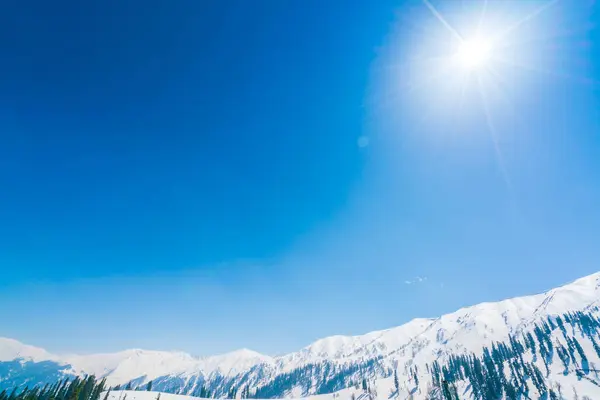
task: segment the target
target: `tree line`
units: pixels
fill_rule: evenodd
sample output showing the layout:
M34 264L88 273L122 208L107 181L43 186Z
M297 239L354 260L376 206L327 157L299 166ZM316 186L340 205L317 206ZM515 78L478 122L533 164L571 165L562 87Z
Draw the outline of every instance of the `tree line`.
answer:
M15 388L11 391L3 390L0 394L0 400L100 400L101 393L105 391L106 387L104 378L98 382L94 376L88 376L83 378L76 377L73 379L66 378L51 385L47 384L42 387L38 386L31 388L27 387L23 388ZM103 400L108 400L108 393L107 391Z
M530 388L535 388L540 397L555 400L563 398L561 385L550 385L547 379L550 374L550 366L555 362L560 362L564 375L573 374L580 379L586 379L597 385L600 385L589 373L595 371L577 337L586 338L591 342L595 355L600 359L600 320L589 311L578 311L556 316L551 316L540 322L535 323L532 330L516 335L510 335L507 342L493 342L491 347L484 347L481 354L450 355L444 364L436 361L426 367L428 374L432 377L428 391L431 399L455 400L459 399L456 386L460 381L471 387L471 396L475 400L531 398ZM530 356L528 362L524 356L527 352ZM577 397L576 390L572 395Z

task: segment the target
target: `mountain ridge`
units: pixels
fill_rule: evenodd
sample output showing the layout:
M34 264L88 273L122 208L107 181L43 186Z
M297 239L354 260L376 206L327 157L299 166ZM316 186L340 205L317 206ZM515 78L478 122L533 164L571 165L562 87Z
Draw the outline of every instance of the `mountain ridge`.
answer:
M132 349L114 353L83 355L57 356L37 347L25 345L12 339L0 339L0 361L8 361L9 356L21 355L23 360L33 362L52 361L61 366L61 373L76 375L91 374L106 378L110 385L134 384L137 388L153 379L158 387L176 393L192 394L201 386L206 385L224 393L231 386L253 385L259 387L268 387L279 379L289 379L296 374L310 374L312 382L299 389L300 393L307 394L342 387L354 379L358 370L385 377L394 369L407 376L413 366L427 364L453 355L479 351L497 341L507 340L510 335L517 335L550 315L558 315L567 312L588 310L598 306L600 297L600 271L544 292L528 296L515 297L497 302L486 302L463 308L436 318L416 318L400 326L353 336L334 335L320 339L295 352L273 357L245 349L208 357L195 357L180 351L173 352Z
M135 353L177 354L184 355L197 360L204 360L222 358L245 353L251 355L247 358L258 357L272 360L283 358L295 353L306 352L316 353L310 349L319 345L328 344L334 339L340 339L346 342L377 336L417 323L432 323L446 316L457 314L463 311L484 306L492 305L545 295L553 291L565 288L586 281L596 280L596 288L600 288L600 272L596 272L555 288L549 289L543 292L531 295L518 296L498 301L486 301L474 305L462 307L453 312L448 313L438 317L420 317L414 318L401 325L356 335L347 335L337 334L318 339L297 351L278 355L270 355L246 348L240 348L228 352L204 356L195 356L183 350L151 350L139 348L133 348L112 352L81 354L75 354L71 353L63 354L50 353L45 349L32 345L26 344L12 338L0 336L0 361L4 361L17 358L18 357L6 357L4 349L11 346L5 342L11 342L38 354L30 355L28 351L23 358L35 360L37 359L44 360L52 359L71 360L75 358L113 356ZM548 297L548 303L553 297ZM43 358L45 353L49 358ZM547 304L539 304L544 307Z

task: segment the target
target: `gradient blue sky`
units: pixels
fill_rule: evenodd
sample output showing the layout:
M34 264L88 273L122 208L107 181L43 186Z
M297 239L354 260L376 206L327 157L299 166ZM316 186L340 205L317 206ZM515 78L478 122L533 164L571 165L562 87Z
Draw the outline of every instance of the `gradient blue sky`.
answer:
M490 95L489 113L500 153L496 150L478 92L467 82L461 112L456 112L457 95L447 87L452 75L418 90L408 90L404 83L428 72L412 62L439 47L434 38L448 35L421 1L157 1L34 1L6 2L0 6L0 262L0 319L4 320L0 334L58 352L100 352L128 348L179 349L202 355L245 347L272 354L291 351L329 334L358 334L402 324L416 317L433 317L470 304L539 292L600 269L600 70L599 5L589 0L559 2L516 30L516 56L533 69L502 67ZM433 1L458 29L478 2ZM528 2L529 11L505 1L503 10L488 10L492 19L514 21L544 2Z

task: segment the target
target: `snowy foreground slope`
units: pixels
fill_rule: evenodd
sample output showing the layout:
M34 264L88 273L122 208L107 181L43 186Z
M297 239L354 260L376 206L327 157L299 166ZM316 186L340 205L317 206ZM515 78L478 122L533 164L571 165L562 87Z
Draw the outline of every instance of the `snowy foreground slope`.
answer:
M445 372L436 374L452 381L453 389L463 398L470 398L492 388L483 388L457 377L451 370L456 369L457 361L452 357L483 357L484 348L491 353L493 342L509 343L514 337L529 345L522 349L516 344L501 355L493 355L502 379L511 381L514 372L514 384L527 391L529 398L542 398L550 395L550 390L561 392L564 398L574 398L574 387L580 399L584 395L600 400L600 380L593 366L600 365L600 337L593 338L590 332L599 334L593 321L600 320L600 272L545 293L468 307L435 319L416 319L402 326L359 336L335 336L322 339L296 352L279 357L270 357L248 350L241 350L223 355L197 359L185 353L133 350L116 353L81 356L57 356L10 339L0 339L0 388L18 385L44 383L65 375L90 374L107 378L107 384L142 388L151 381L154 390L197 396L203 390L209 390L214 396L225 397L234 389L240 393L246 387L255 398L305 397L310 399L339 397L350 398L423 398L428 389L441 389L441 381L431 382L437 368L441 369L450 361ZM126 400L154 400L148 392L128 392ZM519 360L519 366L504 358L509 356ZM119 400L118 392L112 391L110 400ZM533 369L539 369L542 377L538 379ZM370 389L363 391L364 380ZM165 396L160 400L177 400ZM529 342L527 334L536 338ZM537 388L543 379L543 388Z

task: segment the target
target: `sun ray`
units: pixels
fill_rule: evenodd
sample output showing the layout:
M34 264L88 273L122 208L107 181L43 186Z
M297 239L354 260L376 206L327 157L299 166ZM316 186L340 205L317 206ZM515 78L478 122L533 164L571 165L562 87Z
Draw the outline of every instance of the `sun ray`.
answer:
M449 75L451 68L449 65L442 68L436 68L434 73L421 75L422 79L415 79L401 85L404 92L400 89L390 92L383 98L375 100L372 104L373 113L374 113L384 110L389 107L393 107L397 104L395 100L403 94L409 93L413 93L419 90L424 89L435 83L437 81ZM436 58L431 57L426 60L436 65L444 65L444 57ZM398 70L407 66L400 64L395 64L378 70Z
M461 35L453 28L437 10L430 2L429 0L422 0L423 2L435 17L460 41L464 40L463 39Z
M542 35L537 36L531 35L527 37L520 37L517 43L513 44L507 43L499 43L503 47L511 47L516 44L520 46L544 43L549 42L553 40L574 37L578 35L586 35L593 31L593 25L582 24L575 27L565 28L558 30L554 30L551 32L546 32Z
M436 72L429 75L427 79L424 79L419 82L412 83L408 85L408 91L411 92L420 89L424 88L432 84L438 80L448 75L452 69L449 65L444 68L438 68ZM437 62L440 64L442 62Z
M476 34L478 37L481 33L481 29L483 25L483 20L484 22L486 12L487 10L488 0L483 0L483 4L481 14L479 18L477 26Z
M527 15L510 26L495 36L495 41L500 41L505 38L509 34L531 20L536 17L543 12L560 1L561 0L550 0L539 7L531 13Z
M488 100L486 95L484 86L480 75L478 74L477 78L479 90L481 97L484 114L491 139L493 144L498 165L504 181L509 191L512 191L512 183L505 164L504 159L499 143L489 108Z
M494 79L491 80L495 86L502 95L503 99L511 106L511 111L514 111L513 105L510 99L505 93L509 91L506 88L507 84L506 80L496 69L493 65L486 66L486 70Z
M501 57L494 58L499 62L506 65L513 67L519 68L527 71L545 74L555 77L569 80L576 83L596 85L600 84L600 81L588 78L584 78L575 76L574 75L544 68L534 66L523 63L518 62L509 60Z
M386 110L397 106L397 101L403 94L401 90L395 90L397 91L390 92L385 96L380 97L371 102L371 111L368 112L368 116L370 117L379 113L383 113ZM430 79L431 80L414 85L407 85L407 92L415 91L421 88L426 87L434 81ZM442 76L437 76L438 79Z
M466 101L466 94L468 83L470 76L469 74L464 74L461 78L462 81L460 85L460 92L458 104L458 110L462 112L464 105Z

